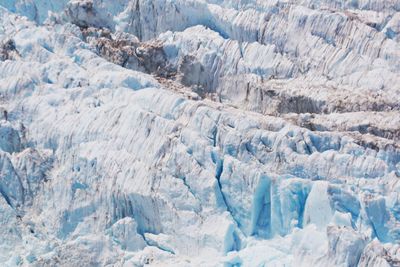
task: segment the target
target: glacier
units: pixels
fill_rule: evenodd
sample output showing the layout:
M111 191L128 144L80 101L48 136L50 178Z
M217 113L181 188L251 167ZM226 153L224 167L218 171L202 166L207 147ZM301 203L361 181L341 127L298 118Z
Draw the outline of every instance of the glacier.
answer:
M340 266L400 266L400 2L396 0L300 0L46 0L0 0L0 266Z

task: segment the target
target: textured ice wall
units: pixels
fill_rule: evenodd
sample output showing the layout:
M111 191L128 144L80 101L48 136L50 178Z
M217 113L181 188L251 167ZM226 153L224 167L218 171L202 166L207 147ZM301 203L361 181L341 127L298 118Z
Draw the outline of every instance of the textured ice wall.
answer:
M158 266L398 266L400 258L400 224L399 179L400 173L399 122L399 4L395 1L112 1L0 1L0 37L0 90L1 95L0 126L0 218L1 224L0 263L7 266L25 265L42 266L141 266L146 264Z

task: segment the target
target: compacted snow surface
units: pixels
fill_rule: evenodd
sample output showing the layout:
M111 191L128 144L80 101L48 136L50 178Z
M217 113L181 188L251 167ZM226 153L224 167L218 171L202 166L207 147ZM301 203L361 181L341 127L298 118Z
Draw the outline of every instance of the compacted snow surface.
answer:
M343 266L400 266L400 0L104 0L0 0L0 266Z

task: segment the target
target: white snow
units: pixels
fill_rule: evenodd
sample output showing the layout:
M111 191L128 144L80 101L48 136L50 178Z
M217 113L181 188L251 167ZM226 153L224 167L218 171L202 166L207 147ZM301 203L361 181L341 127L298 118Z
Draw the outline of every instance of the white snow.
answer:
M257 1L207 0L113 1L91 0L57 1L0 0L0 225L0 266L387 266L397 266L400 262L400 105L400 53L398 24L400 7L396 1Z

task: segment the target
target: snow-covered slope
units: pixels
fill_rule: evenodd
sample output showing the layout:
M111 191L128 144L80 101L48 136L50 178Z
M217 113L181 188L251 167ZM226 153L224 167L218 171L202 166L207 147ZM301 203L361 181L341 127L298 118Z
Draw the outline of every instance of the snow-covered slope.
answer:
M351 1L169 0L150 1L146 0L78 0L64 1L0 0L0 266L347 266L400 266L400 2L388 0Z

